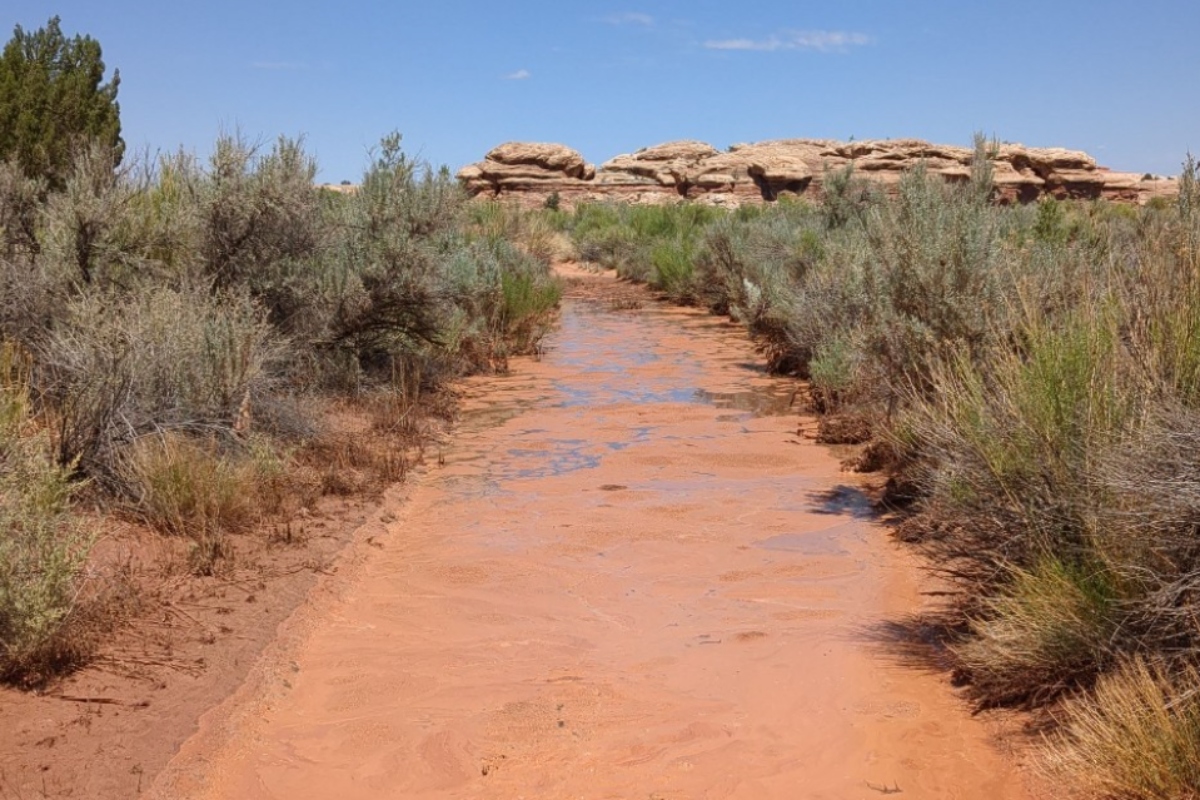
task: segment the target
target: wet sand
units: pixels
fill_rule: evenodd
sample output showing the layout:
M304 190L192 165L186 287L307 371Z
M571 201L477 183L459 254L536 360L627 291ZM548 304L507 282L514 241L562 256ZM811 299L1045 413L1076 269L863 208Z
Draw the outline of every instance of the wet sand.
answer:
M1023 798L1022 778L941 677L902 665L874 640L871 632L921 606L917 569L870 517L868 500L827 450L797 436L792 383L767 377L739 329L694 312L656 308L614 312L604 303L570 298L542 359L516 362L511 375L470 380L463 419L440 463L392 498L356 557L290 622L247 686L207 717L149 793L159 798L870 798L899 791L907 798Z

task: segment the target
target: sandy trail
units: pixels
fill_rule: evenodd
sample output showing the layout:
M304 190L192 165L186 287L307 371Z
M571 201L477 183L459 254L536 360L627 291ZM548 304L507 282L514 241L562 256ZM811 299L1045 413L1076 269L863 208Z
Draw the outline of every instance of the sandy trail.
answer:
M866 501L827 451L795 436L796 417L785 412L792 388L757 371L754 352L735 329L700 314L659 309L615 313L600 303L569 299L542 361L521 362L510 376L476 379L455 442L403 500L391 500L382 529L341 588L310 608L255 681L206 719L150 792L155 797L240 798L875 798L899 788L905 798L1024 798L1019 775L992 746L987 727L969 716L941 679L900 665L870 641L869 630L919 605L914 567L868 518Z

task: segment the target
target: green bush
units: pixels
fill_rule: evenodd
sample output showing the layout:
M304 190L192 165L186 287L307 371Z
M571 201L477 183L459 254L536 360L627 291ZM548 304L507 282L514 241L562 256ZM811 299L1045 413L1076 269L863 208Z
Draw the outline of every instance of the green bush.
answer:
M709 207L686 203L653 205L588 204L577 205L568 227L581 259L616 271L622 277L648 283L681 301L691 302L694 298L688 286L698 244L708 226L725 213Z
M501 286L502 300L499 311L499 322L513 352L520 354L531 352L548 329L562 296L562 288L557 282L547 281L534 270L506 270L501 273Z
M837 171L826 171L822 182L823 192L821 207L821 215L826 229L840 228L853 223L862 223L869 208L877 202L877 195L869 180L855 175L853 162Z
M848 333L823 338L808 365L810 381L816 404L821 411L833 412L858 398L858 386L862 383L861 372L861 349Z
M657 244L650 250L650 264L652 269L649 279L650 285L666 294L672 300L679 303L692 303L695 299L693 246L687 239L681 238L673 241L664 241Z
M76 628L85 561L93 539L70 512L70 501L74 490L69 469L55 464L50 439L31 416L27 366L16 347L4 342L0 347L0 680L37 684L86 655L91 641Z

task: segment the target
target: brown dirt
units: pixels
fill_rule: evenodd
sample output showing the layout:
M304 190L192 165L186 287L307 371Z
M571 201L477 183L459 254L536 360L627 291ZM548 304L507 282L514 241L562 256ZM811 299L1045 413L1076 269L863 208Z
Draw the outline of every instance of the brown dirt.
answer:
M515 363L513 374L468 381L463 421L442 461L385 501L381 514L360 532L336 579L326 579L287 623L238 693L209 714L147 794L153 798L414 798L431 797L851 798L896 793L922 798L1025 798L1022 775L996 747L990 726L973 717L940 676L913 668L886 640L899 619L921 605L916 566L871 519L862 484L840 471L835 455L795 434L794 385L767 377L738 329L695 312L649 307L635 313L613 311L615 283L568 268L573 287L541 360Z
M314 495L288 497L309 504L288 521L271 521L259 530L229 537L233 553L211 578L189 573L187 541L167 538L142 526L105 515L92 515L91 525L105 532L92 555L89 568L93 585L119 585L116 599L125 605L114 612L125 619L86 668L35 693L0 686L0 798L133 798L141 795L186 739L196 733L199 718L239 688L281 624L305 599L320 576L337 574L337 555L356 535L369 536L363 524L378 512L378 495L370 472L343 465L339 469L338 495L314 499L326 482L325 464L307 468ZM341 409L330 412L329 452L316 453L331 467L346 460L338 443L370 431L371 422L378 417L360 409Z

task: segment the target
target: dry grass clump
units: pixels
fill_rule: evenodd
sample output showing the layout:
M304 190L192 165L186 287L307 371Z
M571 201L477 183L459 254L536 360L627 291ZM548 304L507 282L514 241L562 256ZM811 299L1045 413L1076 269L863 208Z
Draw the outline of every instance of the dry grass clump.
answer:
M190 539L189 566L196 575L212 575L231 551L225 537L231 533L248 530L260 517L257 490L260 483L253 462L221 453L215 442L206 442L177 434L146 436L130 446L122 471L128 494L130 510L151 527L166 534Z
M247 490L256 486L255 464L221 453L215 442L207 442L176 434L143 437L130 447L124 471L131 489L131 506L139 516L154 528L168 534L196 538L246 530L256 521L258 509L253 497Z
M983 597L978 616L970 621L970 636L952 648L958 674L969 682L971 694L985 704L1039 704L1077 686L1086 685L1111 662L1114 639L1119 635L1122 621L1118 595L1101 569L1077 567L1046 559L1029 570L1016 570L1000 594Z
M1047 760L1052 778L1070 785L1081 796L1112 798L1116 800L1181 800L1200 796L1200 672L1190 666L1173 672L1138 657L1125 662L1098 682L1093 694L1077 696L1063 705L1061 733L1053 738Z
M376 493L384 487L403 479L410 468L409 456L395 439L370 440L360 433L346 432L328 432L311 442L297 454L297 462L315 471L318 476L316 490L323 495L347 496Z
M513 243L541 263L548 265L557 262L575 260L578 256L575 244L565 230L568 216L556 208L549 208L537 213L530 213L511 203L496 201L477 201L471 205L471 228L487 241Z

